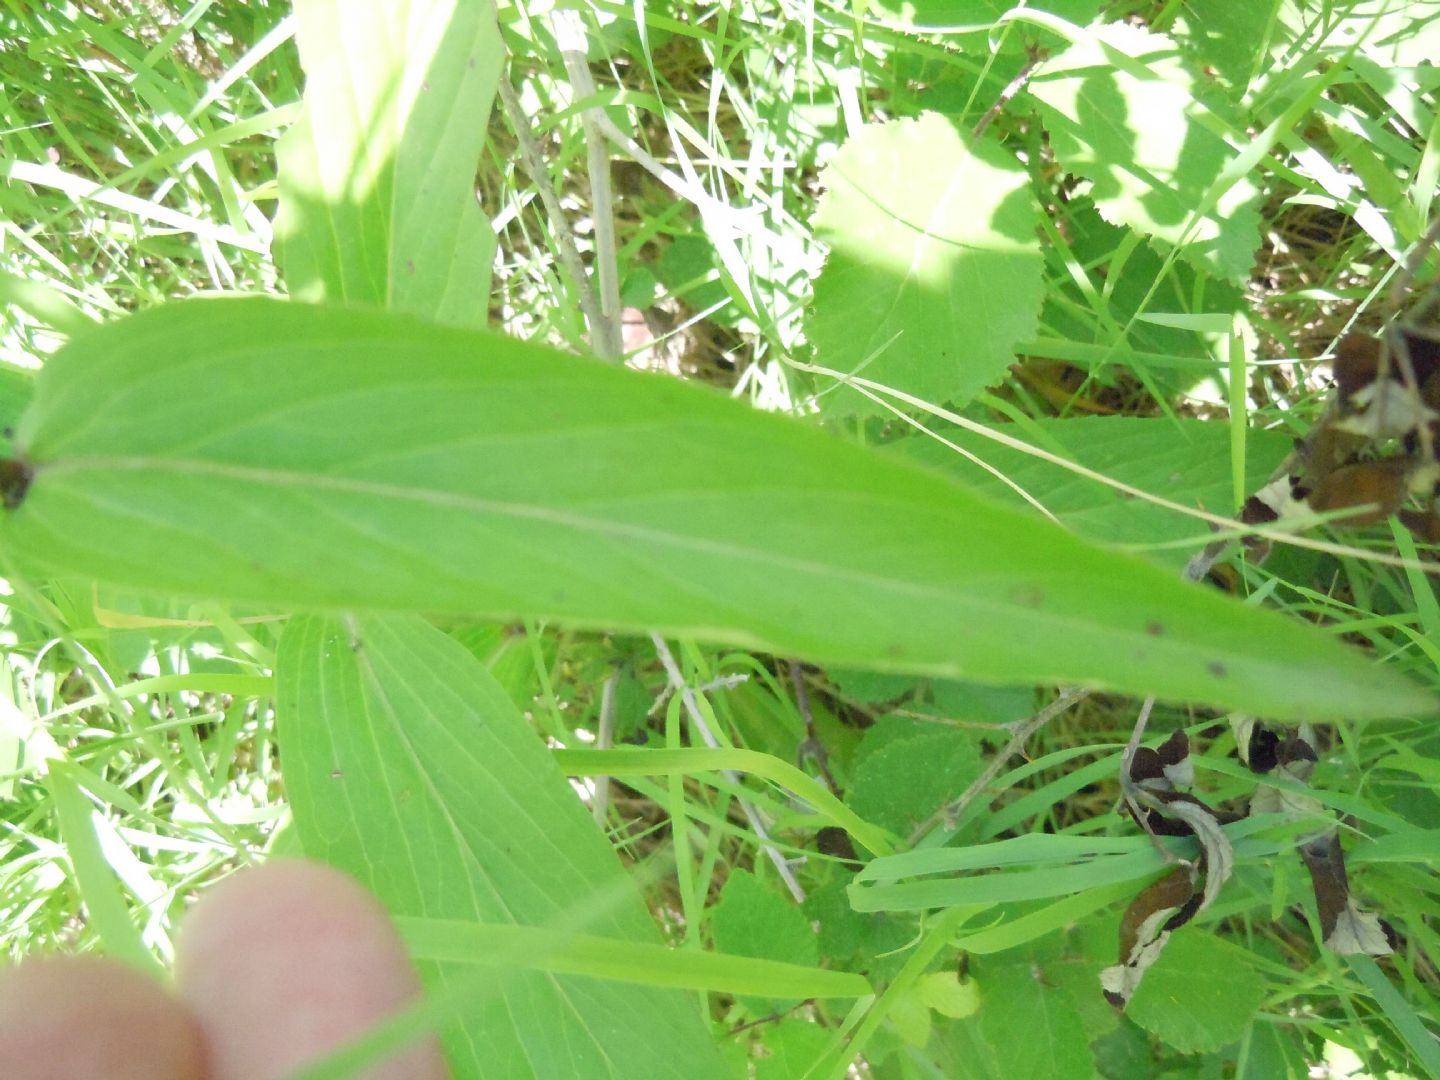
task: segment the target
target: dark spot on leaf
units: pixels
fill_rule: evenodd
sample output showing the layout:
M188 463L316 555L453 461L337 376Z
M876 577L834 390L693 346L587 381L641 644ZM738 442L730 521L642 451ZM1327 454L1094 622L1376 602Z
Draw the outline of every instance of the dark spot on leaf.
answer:
M413 259L406 259L406 267L407 273L412 274L416 273L416 267Z
M886 647L886 654L888 658L897 659L904 655L904 650L899 644L892 644Z
M1224 678L1227 674L1227 670L1224 664L1218 661L1212 661L1207 664L1207 669L1210 673L1218 678Z
M1153 636L1162 636L1165 632L1165 628L1163 624L1157 621L1151 621L1146 624L1145 630L1148 635Z
M344 775L343 770L336 769L331 771L330 778L334 780L338 780L343 779Z
M32 467L21 458L0 460L0 496L6 509L17 509L24 500L34 475Z
M1045 600L1044 590L1037 586L1031 585L1022 585L1013 589L1011 595L1014 602L1021 606L1036 609L1043 607Z

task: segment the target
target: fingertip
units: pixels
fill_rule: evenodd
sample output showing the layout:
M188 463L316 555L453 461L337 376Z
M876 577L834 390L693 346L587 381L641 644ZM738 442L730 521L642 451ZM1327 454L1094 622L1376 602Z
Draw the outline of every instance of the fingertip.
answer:
M143 973L99 956L56 956L33 959L0 971L0 1077L10 1080L201 1080L203 1056L198 1027L182 1004L165 989Z
M278 859L230 877L208 892L182 927L177 944L177 984L206 1034L211 1080L261 1080L281 1076L345 1044L418 999L422 989L397 932L379 902L355 881L336 869L302 860ZM361 1074L369 1080L440 1080L449 1075L433 1036Z

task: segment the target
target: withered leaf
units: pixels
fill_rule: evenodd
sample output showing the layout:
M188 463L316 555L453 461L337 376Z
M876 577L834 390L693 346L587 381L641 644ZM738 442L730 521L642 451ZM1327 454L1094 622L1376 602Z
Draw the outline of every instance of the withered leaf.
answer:
M1212 903L1233 871L1233 850L1214 811L1196 797L1178 789L1193 784L1194 768L1190 759L1188 736L1177 730L1159 748L1138 747L1123 778L1128 802L1144 812L1144 826L1153 834L1194 836L1201 846L1201 856L1192 864L1185 864L1141 891L1127 910L1121 927L1120 963L1101 971L1100 980L1107 1000L1123 1009L1148 970L1159 957L1172 933Z
M1338 954L1386 955L1398 944L1394 930L1376 914L1359 908L1351 895L1337 827L1327 826L1305 836L1299 848L1314 889L1324 945ZM1310 730L1304 726L1282 737L1270 728L1249 718L1231 717L1239 747L1252 772L1271 774L1304 786L1309 783L1318 756ZM1250 814L1280 813L1293 820L1322 816L1324 805L1312 795L1262 783L1250 800Z

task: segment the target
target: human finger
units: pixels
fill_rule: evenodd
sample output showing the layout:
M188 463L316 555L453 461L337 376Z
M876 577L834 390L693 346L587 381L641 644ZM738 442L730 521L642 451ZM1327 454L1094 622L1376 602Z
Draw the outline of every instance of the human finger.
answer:
M141 972L100 956L56 956L31 959L0 973L0 1076L8 1080L202 1080L202 1056L199 1028L183 1005L165 988Z
M201 1024L207 1046L209 1080L271 1080L333 1051L413 1002L421 994L420 984L394 926L376 899L339 870L298 860L280 859L238 874L215 887L186 919L177 942L177 986ZM361 1074L368 1080L443 1080L449 1075L435 1038L428 1037Z

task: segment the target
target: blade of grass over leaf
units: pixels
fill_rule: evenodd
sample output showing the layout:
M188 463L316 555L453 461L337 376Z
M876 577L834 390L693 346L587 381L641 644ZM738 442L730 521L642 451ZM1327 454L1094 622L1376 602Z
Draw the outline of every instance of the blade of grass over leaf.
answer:
M856 911L909 911L946 906L1040 899L1105 888L1151 875L1168 865L1158 846L1147 837L1093 837L1036 833L1001 841L958 848L918 849L872 860L857 873L847 892ZM1223 829L1239 858L1261 858L1294 848L1293 841L1256 838L1252 834L1279 824L1275 815L1247 818ZM1199 849L1190 838L1162 838L1158 844L1182 857L1193 857ZM964 873L1008 867L1025 868L1003 873Z
M1414 1054L1420 1065L1433 1080L1440 1080L1440 1046L1425 1020L1388 979L1373 957L1364 955L1350 955L1344 958L1351 970L1373 995L1376 1003ZM1430 1018L1433 1027L1433 1013Z
M659 935L634 885L529 726L485 668L463 646L419 618L392 616L340 621L298 617L285 629L277 658L277 707L286 780L305 853L342 866L370 887L395 915L543 927L549 932L590 931L607 938L659 946ZM724 1073L697 1015L682 996L650 987L618 986L555 973L512 971L505 996L487 996L451 1033L446 1044L458 1076L720 1077ZM428 980L440 988L464 976L452 964L428 966ZM646 1040L635 1039L632 1018L639 1013L652 1023Z
M554 617L578 625L660 631L856 666L985 680L1078 682L1294 719L1382 716L1431 709L1431 696L1305 627L1183 584L1158 567L1087 544L1058 528L991 503L936 475L688 385L613 369L492 334L441 327L402 315L338 310L256 298L187 301L117 322L69 344L46 366L16 439L32 473L23 501L0 520L4 551L21 572L86 574L119 585L280 605Z
M581 934L568 934L545 927L490 925L444 920L410 918L399 920L402 934L416 959L468 964L512 964L529 969L679 989L798 998L858 997L874 992L862 975L739 956L671 948Z

